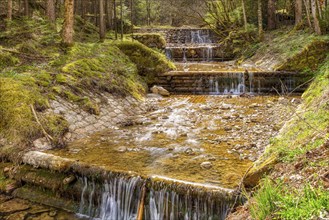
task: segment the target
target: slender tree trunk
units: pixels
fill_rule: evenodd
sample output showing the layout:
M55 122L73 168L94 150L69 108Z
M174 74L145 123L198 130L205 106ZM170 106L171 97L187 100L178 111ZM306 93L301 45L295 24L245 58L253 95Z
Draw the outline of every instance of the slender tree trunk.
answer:
M121 41L123 41L123 35L124 29L123 31L124 26L123 21L123 0L120 0L120 22L121 28L120 26L121 31L120 29L121 37Z
M24 14L25 16L29 16L29 0L24 0Z
M47 6L46 10L48 18L50 21L50 22L54 23L56 19L55 12L55 1L53 0L47 0Z
M8 0L7 17L8 20L12 20L12 16L13 4L12 0Z
M304 1L305 9L307 17L308 24L310 29L313 30L313 27L311 22L310 13L310 5L309 0L302 0Z
M315 32L319 35L321 35L321 31L319 22L317 12L316 0L311 0L311 7L313 19L313 23Z
M269 0L268 3L268 29L271 30L275 29L276 27L276 0Z
M316 3L318 7L319 18L322 19L322 10L319 0L316 0Z
M73 43L73 35L74 29L73 31L74 23L74 0L65 0L64 5L65 9L64 10L64 21L62 33L62 41L65 46L71 46Z
M295 25L297 25L302 22L302 6L303 8L302 0L295 0Z
M247 30L248 24L247 17L246 13L245 0L243 0L241 1L242 5L243 15L244 22L245 30Z
M151 8L150 1L151 0L146 0L146 4L147 14L147 26L150 26L151 24L151 14L150 16L151 12L151 10L150 6Z
M114 25L115 37L116 41L118 39L118 35L117 20L117 15L116 4L116 0L113 0L114 19Z
M111 21L111 9L109 7L111 4L111 2L107 0L105 0L105 25L106 27L111 29L112 28Z
M81 16L83 20L86 20L86 6L85 1L87 0L81 0Z
M104 10L104 0L99 0L99 32L100 40L103 41L104 41L105 37L105 27Z
M262 9L262 1L260 0L258 0L257 4L258 2L258 31L259 39L262 40L263 38L263 24Z
M130 8L131 12L130 16L131 24L131 38L133 42L134 39L134 25L133 12L134 14L133 5L133 0L130 0Z

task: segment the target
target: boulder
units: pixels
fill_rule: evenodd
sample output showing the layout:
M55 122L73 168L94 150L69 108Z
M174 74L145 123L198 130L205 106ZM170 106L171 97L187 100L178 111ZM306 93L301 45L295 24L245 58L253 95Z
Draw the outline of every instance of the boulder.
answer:
M167 90L160 86L156 86L156 85L152 87L151 90L152 93L161 95L162 96L170 96L170 94Z

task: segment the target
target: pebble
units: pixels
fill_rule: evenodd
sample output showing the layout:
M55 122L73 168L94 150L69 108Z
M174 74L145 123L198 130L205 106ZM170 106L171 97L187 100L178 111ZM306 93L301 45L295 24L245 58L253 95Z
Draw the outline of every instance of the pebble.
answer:
M117 151L122 153L127 151L127 148L124 146L122 146L118 148Z
M204 162L200 164L201 168L205 169L209 169L213 167L211 166L213 166L211 162L207 161L208 162Z

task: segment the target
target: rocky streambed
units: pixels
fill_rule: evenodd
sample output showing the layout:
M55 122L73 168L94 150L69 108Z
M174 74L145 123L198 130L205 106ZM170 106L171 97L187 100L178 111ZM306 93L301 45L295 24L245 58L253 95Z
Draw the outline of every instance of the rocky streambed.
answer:
M177 219L186 218L203 219L212 217L216 219L225 219L229 209L236 199L236 195L233 189L238 186L244 174L269 143L271 138L276 135L284 123L291 117L300 101L300 97L256 96L246 95L234 96L230 95L224 96L173 96L165 98L149 94L144 104L148 107L148 111L130 116L115 126L72 142L64 149L41 151L16 152L18 160L27 165L19 165L11 163L2 163L0 169L1 179L0 190L11 196L0 197L0 216L6 219L14 219L18 216L24 216L20 219L73 219L77 217L72 214L58 210L67 210L102 219L124 219L123 216L136 217L140 210L144 210L145 219L169 219L169 216L177 216ZM3 148L1 152L4 160L12 158L12 153ZM140 204L145 196L145 206Z
M73 142L65 149L48 151L52 154L79 161L84 163L102 167L107 170L118 172L131 172L145 177L156 176L201 184L206 184L229 188L236 187L247 169L258 157L269 143L271 137L275 136L285 121L290 118L299 102L299 97L284 98L275 96L173 96L169 98L162 98L151 96L146 100L154 106L153 110L143 115L135 115L114 129L106 130Z

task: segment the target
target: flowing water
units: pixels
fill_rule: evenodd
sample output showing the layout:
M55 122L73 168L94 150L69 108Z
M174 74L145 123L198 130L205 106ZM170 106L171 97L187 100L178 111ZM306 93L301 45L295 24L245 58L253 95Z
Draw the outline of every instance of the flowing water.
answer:
M274 136L289 113L287 106L288 99L280 100L276 97L250 97L246 98L237 96L175 96L163 99L150 97L148 101L158 108L144 115L136 116L126 123L114 130L106 130L92 136L77 141L69 145L67 149L56 151L50 153L81 161L91 165L100 166L107 170L117 173L124 173L130 175L111 175L106 182L99 184L85 178L80 180L83 187L81 198L80 213L100 219L136 219L144 185L147 184L147 194L143 213L144 219L224 219L227 211L234 199L226 194L230 194L232 189L237 186L244 173L269 142L270 137Z
M251 96L255 93L259 93L276 86L275 82L267 83L278 76L268 74L262 75L258 69L251 67L238 67L231 63L214 63L220 54L219 46L214 41L209 30L185 30L174 34L169 41L166 50L167 57L181 63L176 63L177 69L158 77L166 88L191 94L207 94L207 96L181 95L168 98L150 97L146 101L153 104L154 110L142 115L136 115L114 129L103 131L86 138L75 141L63 150L51 151L53 154L77 160L86 164L100 167L110 172L103 182L96 181L91 178L83 177L79 180L82 188L79 212L81 216L88 216L102 220L131 220L141 216L146 220L224 220L236 198L233 189L238 186L244 174L269 143L270 138L276 135L282 124L295 110L290 108L292 98L284 99L272 96ZM295 87L295 80L286 75L279 85L290 91ZM226 96L211 96L226 94Z

